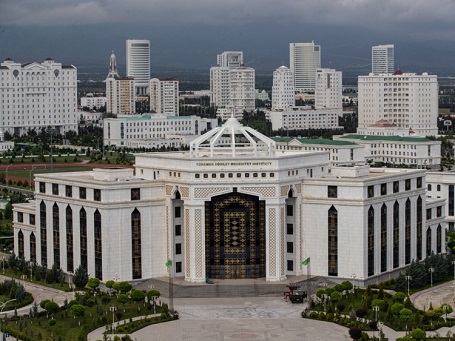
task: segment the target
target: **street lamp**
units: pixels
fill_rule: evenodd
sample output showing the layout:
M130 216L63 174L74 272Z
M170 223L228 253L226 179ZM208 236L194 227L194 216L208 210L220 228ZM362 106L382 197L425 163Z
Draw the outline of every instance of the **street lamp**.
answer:
M30 266L30 275L31 273L30 280L32 283L33 279L33 264L31 261Z
M412 280L412 277L410 276L406 276L407 283L407 287L408 297L410 296L410 280Z
M353 288L355 291L355 282L356 276L357 275L353 274L351 276L353 279Z
M373 305L373 310L375 313L375 321L378 321L378 316L379 306L375 305L374 307Z
M431 302L432 296L430 295L426 295L428 296L425 296L428 308L429 310L429 302Z
M5 256L2 257L2 262L3 274L5 274Z
M433 285L433 272L436 270L432 267L431 267L428 269L430 273L430 282L432 288Z
M16 299L13 299L9 300L3 303L2 304L0 312L0 315L3 314L3 310L8 303L14 301L16 301ZM1 324L1 316L0 319L0 333L2 329Z
M112 311L113 320L112 327L112 341L114 338L114 330L115 316L114 314L117 309L116 310L116 306L112 306L111 308L110 306L110 311Z

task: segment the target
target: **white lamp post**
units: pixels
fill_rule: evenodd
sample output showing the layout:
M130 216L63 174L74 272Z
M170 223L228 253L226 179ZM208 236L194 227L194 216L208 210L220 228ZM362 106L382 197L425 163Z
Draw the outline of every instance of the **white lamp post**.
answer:
M114 330L115 316L114 314L116 310L116 306L112 306L111 308L110 306L110 312L111 310L113 315L112 331L112 341L114 338Z
M432 288L433 285L433 272L436 270L432 267L431 267L428 269L430 273L430 284Z
M406 276L407 284L407 288L408 298L410 295L410 280L412 280L412 277L410 276Z

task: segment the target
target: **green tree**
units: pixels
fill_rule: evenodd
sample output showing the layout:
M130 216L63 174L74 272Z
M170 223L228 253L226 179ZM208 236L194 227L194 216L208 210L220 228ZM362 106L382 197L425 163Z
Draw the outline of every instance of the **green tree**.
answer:
M394 303L391 307L391 311L393 314L398 316L400 313L400 312L404 307L404 305L400 303Z
M424 340L426 336L426 334L424 330L418 328L411 330L411 336L413 339L420 340Z
M76 287L77 288L81 289L85 287L87 285L89 278L87 271L84 267L80 266L76 269L76 270L73 277L73 282Z
M98 288L100 284L100 280L97 278L90 278L87 284L87 286L89 286L94 292Z
M52 301L48 301L44 306L44 310L45 309L47 313L56 313L59 309L59 308L58 304Z
M149 290L147 293L147 297L149 302L153 300L153 301L158 298L160 297L160 292L157 290Z
M349 330L349 334L352 339L355 340L359 340L362 336L362 330L360 328L352 327Z
M126 282L116 282L113 284L113 288L118 292L126 293L130 291L132 289L132 285L130 283Z
M342 298L342 294L338 291L334 291L330 296L331 301L336 303L337 302L341 300Z
M124 305L128 302L128 296L125 294L120 294L119 296L118 294L117 301L120 303Z
M144 301L146 295L145 294L142 290L132 289L130 295L131 299L135 301L135 302L139 302Z
M84 306L79 304L76 304L71 307L71 310L75 317L83 317L85 313L85 308Z

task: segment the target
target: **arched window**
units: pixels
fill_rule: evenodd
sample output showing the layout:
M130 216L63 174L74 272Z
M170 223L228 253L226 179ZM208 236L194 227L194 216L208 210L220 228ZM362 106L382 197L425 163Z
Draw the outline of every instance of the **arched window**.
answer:
M393 268L397 268L399 266L400 242L399 244L400 237L399 239L400 231L400 206L398 202L399 201L395 201L393 208Z
M97 209L94 214L94 232L95 254L95 277L101 280L102 280L102 226L101 215L100 213Z
M74 263L73 242L73 218L72 209L69 204L66 208L66 237L67 259L67 271L70 272L74 272Z
M86 212L84 208L81 208L80 213L79 211L80 237L80 246L81 266L86 270L88 270L87 249L87 217Z
M387 270L387 205L383 204L381 208L381 272L383 272Z
M136 208L131 215L131 232L132 254L132 263L133 279L138 279L142 278L142 270L141 247L141 214Z
M46 205L43 200L42 202L41 200L40 207L40 238L41 260L41 265L45 267L47 267L47 222Z
M338 220L336 207L332 206L328 211L328 276L338 276L338 242L337 238L338 230Z
M405 263L408 264L411 262L411 202L408 198L405 204Z
M59 222L59 209L58 205L54 202L53 209L53 240L54 260L54 264L58 267L56 268L60 268L60 243Z
M432 231L430 227L428 227L426 233L426 255L428 258L431 254L432 250Z
M439 223L437 228L436 235L436 250L437 254L441 253L442 251L442 229L440 224Z
M423 227L422 206L422 198L419 196L417 200L416 213L416 226L417 232L416 230L417 244L416 246L417 250L417 259L420 260L422 259L422 255L423 231Z
M32 232L30 236L30 261L32 262L36 262L36 238L34 233Z
M19 230L18 235L18 256L20 259L24 259L25 258L24 247L24 235L22 231L23 230Z
M368 211L368 220L367 224L368 236L368 276L370 276L374 275L374 236L375 238L374 230L375 226L374 225L375 214L374 209L371 205Z

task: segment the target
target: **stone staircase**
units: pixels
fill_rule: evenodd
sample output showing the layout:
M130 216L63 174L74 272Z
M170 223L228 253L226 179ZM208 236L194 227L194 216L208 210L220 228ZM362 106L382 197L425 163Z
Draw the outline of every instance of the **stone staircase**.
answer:
M259 297L263 296L274 297L283 297L283 293L289 289L285 286L291 282L289 280L276 283L265 282L264 280L225 280L217 281L213 284L199 283L187 283L180 279L174 279L173 290L174 294L174 298L218 298L241 297ZM155 290L160 291L161 295L165 297L169 297L169 285L168 278L162 278L158 279L151 279L137 285L135 288L142 290L150 290L152 285ZM308 283L304 280L292 282L302 286L302 290L307 291L307 284L313 288L311 290L314 294L320 287L320 283L328 280L315 277Z

